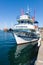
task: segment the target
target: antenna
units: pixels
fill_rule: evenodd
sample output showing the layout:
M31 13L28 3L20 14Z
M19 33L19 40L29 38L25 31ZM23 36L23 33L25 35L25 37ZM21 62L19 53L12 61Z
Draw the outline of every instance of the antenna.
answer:
M27 7L27 12L26 13L30 14L30 9L28 5Z

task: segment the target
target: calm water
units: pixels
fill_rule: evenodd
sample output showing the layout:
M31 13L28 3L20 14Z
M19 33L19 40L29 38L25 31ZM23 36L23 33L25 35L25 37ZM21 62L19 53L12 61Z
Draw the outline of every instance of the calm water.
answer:
M0 31L0 65L34 65L35 63L36 58L37 60L38 48L36 45L34 46L26 44L22 45L17 45L15 40L11 33L5 32Z

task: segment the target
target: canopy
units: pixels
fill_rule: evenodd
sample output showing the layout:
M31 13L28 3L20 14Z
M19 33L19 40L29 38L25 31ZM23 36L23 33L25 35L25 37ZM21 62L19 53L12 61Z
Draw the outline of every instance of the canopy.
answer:
M36 24L38 24L38 21L33 22Z

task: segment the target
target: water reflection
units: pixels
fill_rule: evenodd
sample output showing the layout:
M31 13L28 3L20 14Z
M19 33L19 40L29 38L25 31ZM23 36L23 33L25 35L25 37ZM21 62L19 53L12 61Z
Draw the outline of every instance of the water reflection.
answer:
M34 46L30 44L31 45L25 44L23 45L16 45L9 50L8 57L10 64L11 65L34 65L35 63L35 61L37 58L39 47L38 49L37 44Z

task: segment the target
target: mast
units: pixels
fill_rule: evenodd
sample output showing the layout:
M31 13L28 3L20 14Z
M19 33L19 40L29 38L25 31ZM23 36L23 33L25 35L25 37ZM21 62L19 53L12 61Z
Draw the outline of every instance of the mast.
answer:
M28 5L27 8L26 14L30 15L30 9Z
M35 13L36 13L34 8L34 21L35 19Z
M24 15L24 11L25 10L21 9L21 15Z
M35 8L34 11L34 16L32 16L32 19L34 23L35 21Z

